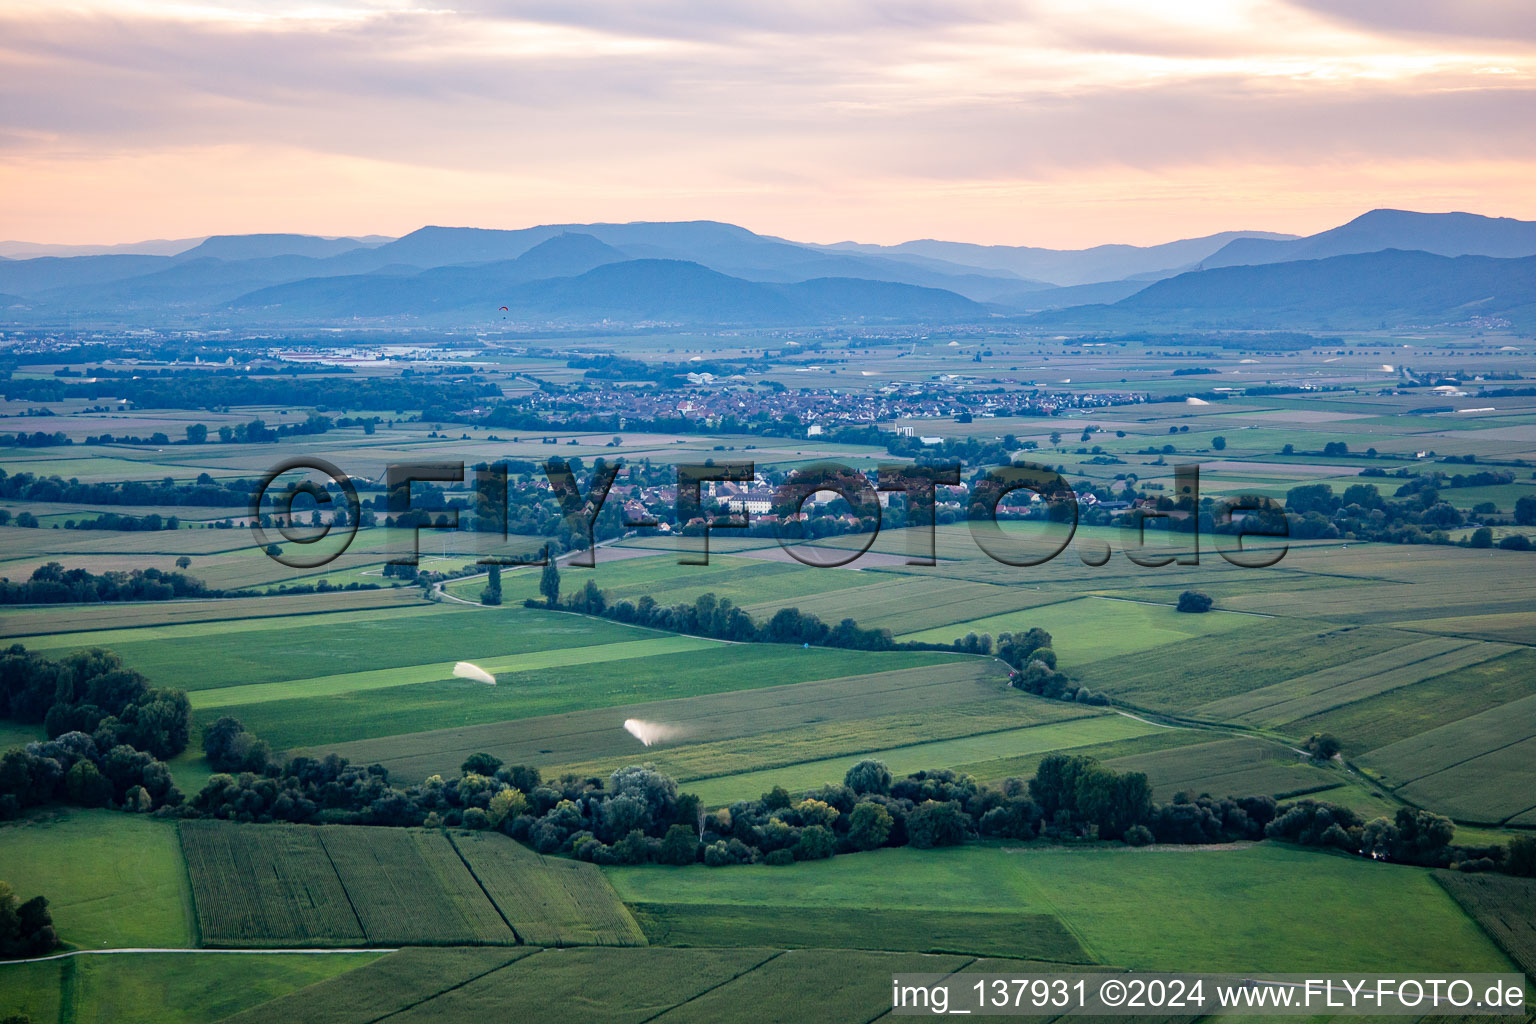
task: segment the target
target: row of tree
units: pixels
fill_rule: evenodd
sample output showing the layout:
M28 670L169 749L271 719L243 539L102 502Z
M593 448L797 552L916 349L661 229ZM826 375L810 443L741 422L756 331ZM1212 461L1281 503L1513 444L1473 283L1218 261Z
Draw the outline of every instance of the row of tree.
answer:
M829 626L818 617L791 607L782 609L760 624L731 600L707 592L691 602L666 607L647 594L634 601L614 601L590 580L578 591L561 599L559 572L552 560L544 569L539 588L545 600L528 599L525 605L595 615L646 627L737 642L762 642L835 647L862 650L949 650L951 645L895 642L889 630L860 627L849 617L834 626Z
M1536 838L1518 837L1507 847L1455 847L1451 821L1425 811L1401 810L1394 820L1361 821L1350 809L1309 799L1283 805L1268 796L1217 798L1180 793L1167 804L1156 804L1144 773L1113 771L1089 756L1047 755L1031 779L1009 779L994 788L950 770L919 771L897 779L881 761L863 760L848 770L842 781L794 796L779 786L759 797L707 812L696 797L680 792L673 780L649 766L629 766L604 779L571 775L545 781L535 768L507 767L490 755L476 754L465 762L457 779L434 777L419 785L394 789L381 766L353 767L340 758L308 759L215 778L190 802L162 813L243 821L446 826L499 830L545 854L570 856L602 864L782 864L892 846L954 846L980 837L1022 841L1205 844L1269 838L1427 866L1536 874ZM231 737L245 736L236 723L219 723Z
M98 574L82 568L66 569L61 563L49 562L37 568L26 582L14 582L0 578L0 604L92 603L122 601L150 601L189 597L221 597L221 592L211 590L200 580L180 572L170 572L152 568L127 571L111 570Z

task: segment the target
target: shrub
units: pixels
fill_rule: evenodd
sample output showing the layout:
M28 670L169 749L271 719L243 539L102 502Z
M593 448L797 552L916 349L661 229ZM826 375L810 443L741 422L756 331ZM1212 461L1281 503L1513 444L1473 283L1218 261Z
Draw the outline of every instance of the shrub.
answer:
M1205 613L1211 609L1213 602L1209 596L1197 591L1187 590L1180 595L1177 606L1177 611L1188 613Z

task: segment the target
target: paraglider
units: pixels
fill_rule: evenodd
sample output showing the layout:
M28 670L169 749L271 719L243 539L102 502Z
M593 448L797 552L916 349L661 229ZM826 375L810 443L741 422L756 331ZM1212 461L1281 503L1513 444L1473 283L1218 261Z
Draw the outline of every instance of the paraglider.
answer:
M504 312L508 312L508 307L504 305L500 307L500 311Z

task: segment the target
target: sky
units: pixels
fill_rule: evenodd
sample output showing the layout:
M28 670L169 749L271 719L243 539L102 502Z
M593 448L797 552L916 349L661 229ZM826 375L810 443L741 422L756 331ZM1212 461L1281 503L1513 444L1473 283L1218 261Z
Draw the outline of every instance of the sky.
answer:
M916 237L1071 249L1109 242L1148 244L1232 229L1313 233L1380 206L1536 218L1536 5L1525 0L918 0L530 0L0 0L0 238L89 245L251 231L400 235L426 223L507 228L554 222L717 219L795 240L894 243Z

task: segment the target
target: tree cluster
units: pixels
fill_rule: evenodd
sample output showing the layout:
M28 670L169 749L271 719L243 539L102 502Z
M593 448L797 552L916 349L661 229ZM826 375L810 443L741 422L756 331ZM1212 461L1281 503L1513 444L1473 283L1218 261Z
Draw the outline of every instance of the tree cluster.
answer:
M147 601L177 598L219 596L218 592L209 590L202 581L179 572L168 572L152 568L128 571L109 571L97 574L81 568L65 569L61 563L49 562L35 570L27 582L14 583L0 578L0 604L93 603L115 601Z
M49 912L47 899L40 895L22 902L10 884L0 880L0 959L17 959L41 956L53 951L58 946L58 938Z
M171 758L185 750L189 736L190 707L184 691L151 687L141 674L125 668L117 655L101 649L78 650L54 662L15 644L0 655L0 717L24 723L42 723L50 739L76 732L86 734L102 752L125 744L161 759Z

